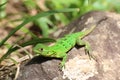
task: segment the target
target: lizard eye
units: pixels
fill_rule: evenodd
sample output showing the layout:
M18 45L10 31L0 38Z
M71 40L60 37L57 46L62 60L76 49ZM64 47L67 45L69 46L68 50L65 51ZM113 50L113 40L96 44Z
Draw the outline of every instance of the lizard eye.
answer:
M38 49L41 51L43 51L43 48Z

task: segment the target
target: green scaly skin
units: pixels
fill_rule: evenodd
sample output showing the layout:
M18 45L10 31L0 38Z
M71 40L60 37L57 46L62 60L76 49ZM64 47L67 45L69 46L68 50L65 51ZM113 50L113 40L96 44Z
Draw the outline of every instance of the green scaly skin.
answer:
M95 27L95 26L90 27L92 28L83 31L70 34L69 34L62 38L58 39L54 45L50 46L49 46L42 44L37 44L33 49L33 51L39 55L47 57L51 57L62 58L61 66L64 67L66 61L67 55L66 53L72 48L76 45L75 44L83 46L82 45L86 46L85 47L85 51L86 50L88 55L90 56L88 57L92 57L92 54L91 56L90 51L91 51L89 43L82 40L82 38L83 38L87 35L92 32Z

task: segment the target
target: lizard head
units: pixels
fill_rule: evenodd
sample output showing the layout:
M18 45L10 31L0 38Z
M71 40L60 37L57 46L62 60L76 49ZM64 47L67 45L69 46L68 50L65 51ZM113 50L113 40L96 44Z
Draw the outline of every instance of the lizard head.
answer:
M39 55L46 56L47 56L47 55L49 52L49 47L43 44L37 44L33 49L34 52Z

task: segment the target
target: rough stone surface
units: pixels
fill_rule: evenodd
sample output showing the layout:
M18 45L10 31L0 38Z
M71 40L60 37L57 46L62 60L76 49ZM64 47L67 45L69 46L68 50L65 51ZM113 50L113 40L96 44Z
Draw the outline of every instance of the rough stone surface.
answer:
M68 26L59 30L55 34L53 34L53 37L59 38L58 37L62 37L63 35L68 34L68 33L77 32L80 31L82 28L90 28L92 24L93 25L96 24L97 26L94 31L84 38L84 40L88 41L90 43L92 51L91 53L95 56L96 61L94 60L90 60L89 57L87 57L87 55L85 55L84 47L79 47L77 46L69 51L68 53L68 60L65 65L66 65L66 68L62 70L59 68L60 59L55 59L55 58L36 57L24 65L21 65L21 70L17 80L120 80L120 14L110 13L109 12L99 12L99 11L90 12L86 14L71 23L65 27ZM77 77L74 76L72 73L72 72L74 73L79 71L80 73L76 74L77 75ZM92 76L90 75L90 76L86 75L89 71L89 74L92 74ZM83 76L85 76L86 75L87 78L83 78ZM71 74L71 73L74 78L71 78ZM71 72L70 69L74 70ZM65 78L63 79L63 74ZM81 77L80 79L78 79L78 77ZM88 65L84 67L84 65ZM92 65L89 65L91 63ZM80 69L80 70L77 70L77 69ZM71 74L68 73L70 72ZM83 68L81 66L83 66ZM67 73L65 73L67 71ZM82 75L85 74L85 75ZM84 62L84 64L83 63Z

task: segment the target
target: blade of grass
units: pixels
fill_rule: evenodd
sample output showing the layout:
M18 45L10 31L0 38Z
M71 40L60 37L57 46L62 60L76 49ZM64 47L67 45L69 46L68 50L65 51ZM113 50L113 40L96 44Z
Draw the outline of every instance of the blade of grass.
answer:
M4 6L7 2L6 0L4 3L0 4L0 7Z
M16 64L17 66L18 63L15 59L11 58L9 59L12 60L14 64Z
M6 16L5 7L6 9L7 0L1 0L0 2L3 4L0 4L0 19L4 18Z
M73 9L68 9L56 10L48 11L40 13L34 16L29 16L31 17L27 18L19 25L8 34L9 35L5 37L0 43L0 48L9 38L10 37L17 31L22 27L28 23L37 19L41 17L43 17L55 14L55 13L59 13L66 12L78 11L78 8L71 8Z
M18 46L25 47L30 45L34 45L38 43L42 43L51 42L55 42L55 40L48 38L34 38L34 39L23 43L20 45ZM15 48L13 44L8 50L0 59L0 64L6 57L7 59L7 55L8 57L12 52L17 50L21 48L17 46L15 46Z

